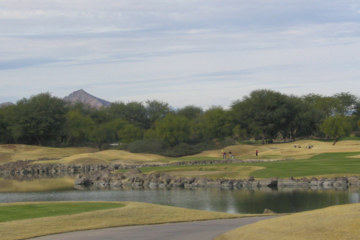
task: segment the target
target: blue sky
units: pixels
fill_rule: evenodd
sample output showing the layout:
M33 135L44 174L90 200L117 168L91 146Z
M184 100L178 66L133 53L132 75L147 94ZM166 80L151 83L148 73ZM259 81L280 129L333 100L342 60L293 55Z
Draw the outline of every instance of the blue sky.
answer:
M76 90L83 89L96 96L111 101L135 101L158 100L166 102L175 107L194 105L206 108L216 105L226 107L257 89L270 89L287 94L302 95L312 93L327 95L343 92L349 92L360 97L360 1L255 0L249 1L235 0L103 0L0 0L0 102L17 100L43 92L49 92L58 97L63 97Z

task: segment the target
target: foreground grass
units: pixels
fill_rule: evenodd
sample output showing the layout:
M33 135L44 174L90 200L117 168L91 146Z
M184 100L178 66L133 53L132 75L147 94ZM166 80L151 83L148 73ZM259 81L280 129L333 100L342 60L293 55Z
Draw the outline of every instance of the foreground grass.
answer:
M323 209L299 213L268 220L261 221L250 225L245 226L224 234L215 240L239 240L244 239L261 240L265 239L272 240L286 240L290 239L295 240L307 240L311 239L324 240L332 240L345 239L352 240L359 239L360 233L360 204L351 204L349 205L335 206Z
M62 203L41 203L14 205L0 205L0 222L4 222L18 220L37 218L73 214L92 211L99 210L124 207L126 205L119 203L104 203L88 202L82 203L70 202L68 203L64 202Z
M79 213L68 215L45 217L4 222L0 223L0 239L7 240L21 239L64 232L83 230L104 228L121 226L140 225L179 222L229 218L249 216L254 216L252 215L228 214L227 213L213 212L186 209L174 207L144 203L128 202L120 202L125 207ZM40 203L20 203L16 204L0 204L0 206L6 207L36 204ZM119 204L118 201L113 204Z
M23 181L12 180L6 179L1 179L0 177L0 192L37 192L52 191L65 190L74 189L74 179L72 178L50 178L38 179Z
M258 178L268 178L277 177L282 178L312 176L331 176L358 175L360 171L360 152L353 152L349 153L343 152L338 153L325 153L314 156L308 159L292 160L272 162L248 163L218 164L195 166L174 166L164 167L142 168L141 171L145 173L160 173L165 172L172 175L187 176L201 176L215 179L216 178L234 178L232 179L247 178L251 176Z

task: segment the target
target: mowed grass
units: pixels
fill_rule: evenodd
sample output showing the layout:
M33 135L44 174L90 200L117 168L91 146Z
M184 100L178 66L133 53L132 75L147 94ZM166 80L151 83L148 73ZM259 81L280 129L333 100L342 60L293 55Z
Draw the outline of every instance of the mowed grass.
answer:
M256 216L252 215L229 214L225 213L204 211L188 209L159 205L145 203L129 202L116 202L110 204L126 205L122 207L71 214L56 216L52 216L18 220L4 222L0 222L0 239L7 240L23 239L51 234L74 231L113 227L124 226L154 224L177 222L196 221L202 220L221 219L251 216ZM18 204L0 204L6 208L14 206L18 207L22 205L26 206L33 204L26 203ZM107 202L99 202L100 205ZM40 203L44 205L49 203Z
M350 204L348 205L340 205L318 210L299 213L262 221L236 229L216 238L216 240L239 240L243 239L260 240L266 239L269 240L307 240L311 239L322 240L337 240L341 239L354 240L360 239L360 204Z
M251 166L260 166L265 168L252 172L252 176L259 178L267 178L276 177L285 178L292 177L315 176L340 175L360 175L360 157L356 157L360 154L358 151L354 153L325 153L317 155L308 159L296 160L283 161L279 162L275 162L259 163L251 164Z
M329 175L333 176L356 175L360 175L360 152L353 152L351 153L325 153L314 156L308 159L263 162L255 163L243 163L217 164L193 166L173 166L163 167L141 168L142 173L168 173L172 175L187 176L201 176L211 178L233 178L231 179L247 178L251 176L258 178L268 178L277 177L282 178L312 176L325 176Z
M0 222L12 221L17 220L37 218L55 216L74 214L79 213L91 211L108 209L124 207L125 205L121 203L100 203L92 202L78 203L72 202L68 203L62 202L64 203L39 203L20 205L0 205Z

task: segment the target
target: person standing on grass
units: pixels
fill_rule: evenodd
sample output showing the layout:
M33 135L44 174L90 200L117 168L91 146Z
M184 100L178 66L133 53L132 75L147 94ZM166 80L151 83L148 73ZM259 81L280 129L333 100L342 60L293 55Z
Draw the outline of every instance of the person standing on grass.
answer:
M223 159L226 159L226 152L223 150L222 149L223 155Z
M257 150L255 151L256 155L257 157L258 155L259 151Z

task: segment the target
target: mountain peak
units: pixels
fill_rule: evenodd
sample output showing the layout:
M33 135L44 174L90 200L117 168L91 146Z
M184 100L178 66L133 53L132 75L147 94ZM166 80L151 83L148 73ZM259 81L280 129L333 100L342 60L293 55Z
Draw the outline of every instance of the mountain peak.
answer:
M73 104L78 103L82 103L91 107L96 108L98 109L102 107L106 107L110 106L111 103L107 101L96 97L86 92L85 90L81 89L76 91L75 91L70 94L64 98L64 100Z
M11 102L3 102L5 103L0 103L0 108L5 107L9 107L7 106L15 105Z

